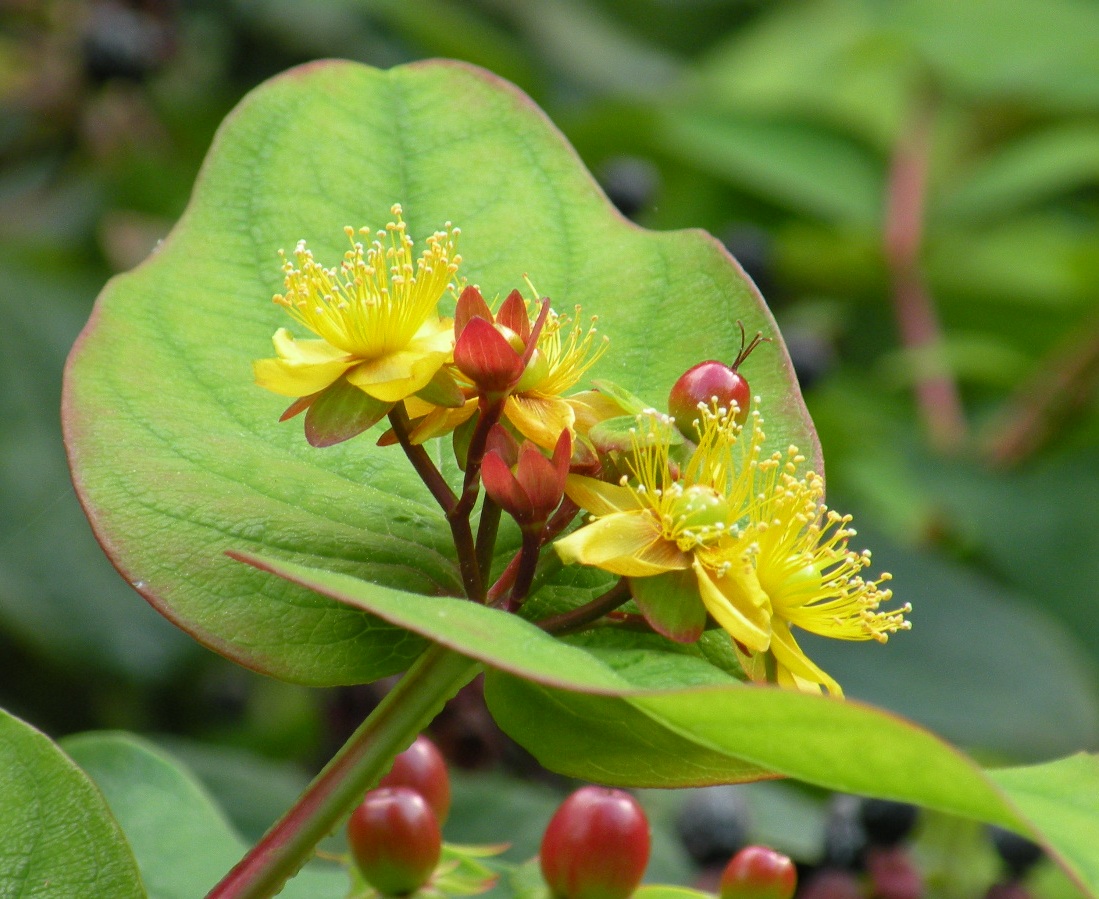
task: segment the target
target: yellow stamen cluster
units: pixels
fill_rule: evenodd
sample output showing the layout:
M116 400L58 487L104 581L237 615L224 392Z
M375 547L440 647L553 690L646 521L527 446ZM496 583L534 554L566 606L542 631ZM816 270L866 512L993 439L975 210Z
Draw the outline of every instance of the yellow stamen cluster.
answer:
M685 552L714 544L721 539L738 534L736 511L739 507L729 489L737 484L733 477L732 454L740 429L730 416L718 414L718 410L704 410L701 441L682 473L670 458L674 425L674 419L653 410L637 415L637 426L631 430L631 453L627 463L633 478L623 476L619 484L631 490L641 506L649 508L660 525L663 538L674 542Z
M609 342L607 337L598 334L596 327L597 317L593 316L586 332L580 322L581 307L575 306L573 320L567 315L549 311L537 344L537 353L541 358L541 362L535 362L538 374L530 383L522 384L520 392L531 391L551 396L558 396L572 388L606 351ZM537 313L536 309L528 310Z
M345 228L351 247L339 268L327 268L317 263L303 240L298 243L294 253L296 263L284 258L285 295L276 295L273 301L285 307L292 317L326 341L356 358L374 359L407 346L425 321L436 317L436 304L446 289L454 290L452 279L462 260L455 249L460 230L447 223L427 239L427 247L417 261L413 256L413 244L403 220L399 203L390 209L396 220L377 232L369 247L357 240L354 228ZM371 231L363 227L357 234L368 237Z
M889 633L911 627L903 615L911 611L910 604L889 612L877 612L878 607L892 598L892 591L881 586L892 578L885 572L877 580L867 581L860 574L872 564L870 551L857 553L848 549L848 540L857 533L848 526L853 518L828 509L824 504L824 481L816 472L798 473L805 459L793 445L784 454L778 452L758 464L760 489L750 514L751 522L745 531L761 584L771 599L775 612L805 630L838 639L887 641Z

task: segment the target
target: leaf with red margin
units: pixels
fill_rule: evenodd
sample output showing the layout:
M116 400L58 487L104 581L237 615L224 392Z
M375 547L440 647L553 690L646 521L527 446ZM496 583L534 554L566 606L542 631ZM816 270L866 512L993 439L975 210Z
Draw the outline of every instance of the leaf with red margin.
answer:
M336 265L346 248L344 225L380 227L400 201L413 239L421 239L449 220L461 227L462 275L494 294L514 288L526 272L560 309L597 314L612 347L592 371L658 404L681 372L702 358L732 358L740 341L735 321L777 337L773 320L753 286L716 240L700 232L652 233L626 222L611 206L560 134L526 96L488 73L457 63L433 62L380 71L348 62L318 62L291 71L252 91L223 124L205 163L190 205L171 235L145 264L110 281L68 363L64 395L66 441L76 488L98 538L117 568L155 607L203 643L251 668L282 678L318 685L368 681L402 670L422 642L370 616L230 562L223 554L229 548L271 552L410 592L439 595L461 590L448 526L398 449L375 447L370 434L319 451L307 445L297 423L278 424L286 400L252 384L251 360L267 356L273 331L292 323L270 297L283 289L278 251L306 237L319 262ZM819 461L817 443L784 349L777 340L747 362L753 387L766 398L768 433L776 449L794 442Z

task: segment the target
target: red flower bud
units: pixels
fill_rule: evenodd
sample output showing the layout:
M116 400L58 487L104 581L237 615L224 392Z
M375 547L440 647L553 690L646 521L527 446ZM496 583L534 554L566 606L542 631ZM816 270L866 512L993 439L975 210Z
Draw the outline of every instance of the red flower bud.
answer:
M650 846L648 822L641 807L631 795L620 790L589 786L577 790L562 803L547 826L541 846L540 858L543 875L553 894L560 899L625 899L632 894L640 882L648 861Z
M706 361L693 366L678 379L671 389L668 402L669 412L675 419L677 427L688 439L697 440L697 433L693 423L699 416L699 404L709 406L716 401L717 405L731 410L735 402L737 410L735 417L737 422L742 424L747 420L751 402L751 392L747 381L737 369L759 344L770 339L758 334L746 344L743 325L738 322L741 332L741 350L730 366L715 360Z
M482 481L488 495L522 526L542 526L561 502L572 453L572 440L568 431L563 431L558 440L551 459L547 459L535 444L526 440L518 450L518 459L514 472L509 464L509 447L498 434L494 439L490 431L490 446L483 459L481 473Z
M794 863L787 857L765 846L747 846L734 856L723 871L720 883L720 899L791 899L795 891L797 879Z
M445 760L435 744L421 734L408 749L396 756L392 767L379 783L378 788L407 787L421 795L432 809L440 825L444 823L448 815L451 799L450 783Z
M347 826L348 842L353 856L365 880L384 895L401 896L413 892L427 882L439 861L442 841L439 825L434 812L423 797L407 787L394 787L370 791L352 814Z
M544 298L538 319L532 327L525 302L517 290L508 295L495 318L477 287L466 287L459 298L455 314L455 335L454 364L482 393L504 395L516 388L529 367L538 365L541 358L536 351L537 340L548 314L549 300Z

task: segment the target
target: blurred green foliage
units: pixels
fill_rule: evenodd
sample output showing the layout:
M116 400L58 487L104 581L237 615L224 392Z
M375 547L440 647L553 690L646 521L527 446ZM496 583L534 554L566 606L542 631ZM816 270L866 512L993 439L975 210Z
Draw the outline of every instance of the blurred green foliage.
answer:
M1099 5L1069 1L821 0L768 3L751 0L335 0L305 6L285 0L87 0L8 0L0 5L0 589L1 705L58 735L95 726L165 731L286 760L316 762L346 728L345 707L372 700L346 691L311 691L259 679L202 650L151 611L103 559L69 487L57 420L62 362L106 277L139 263L178 217L218 122L248 88L291 65L333 55L384 67L439 55L465 59L519 84L551 115L624 214L651 228L705 227L722 239L764 292L783 328L825 449L832 505L854 513L882 565L895 571L897 596L913 603L913 629L882 651L814 644L810 651L854 696L881 703L992 759L1031 760L1099 745L1099 465L1096 384L1099 372Z

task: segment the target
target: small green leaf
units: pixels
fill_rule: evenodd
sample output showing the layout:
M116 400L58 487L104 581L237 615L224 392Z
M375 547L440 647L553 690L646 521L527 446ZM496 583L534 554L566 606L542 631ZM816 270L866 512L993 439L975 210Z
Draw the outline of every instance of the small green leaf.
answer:
M608 396L620 406L622 410L632 416L636 416L651 407L648 403L614 382L603 379L596 379L592 383L597 390Z
M119 733L90 733L65 739L65 749L97 784L131 844L151 899L190 899L205 895L240 859L248 848L201 786L168 755L135 736ZM290 881L280 896L289 899L343 899L349 878L341 867L309 866ZM115 896L111 891L94 891L70 895Z
M0 866L0 895L7 897L59 897L96 896L141 899L146 896L135 858L106 802L84 773L43 734L7 713L0 710L0 818L3 822L3 862Z

